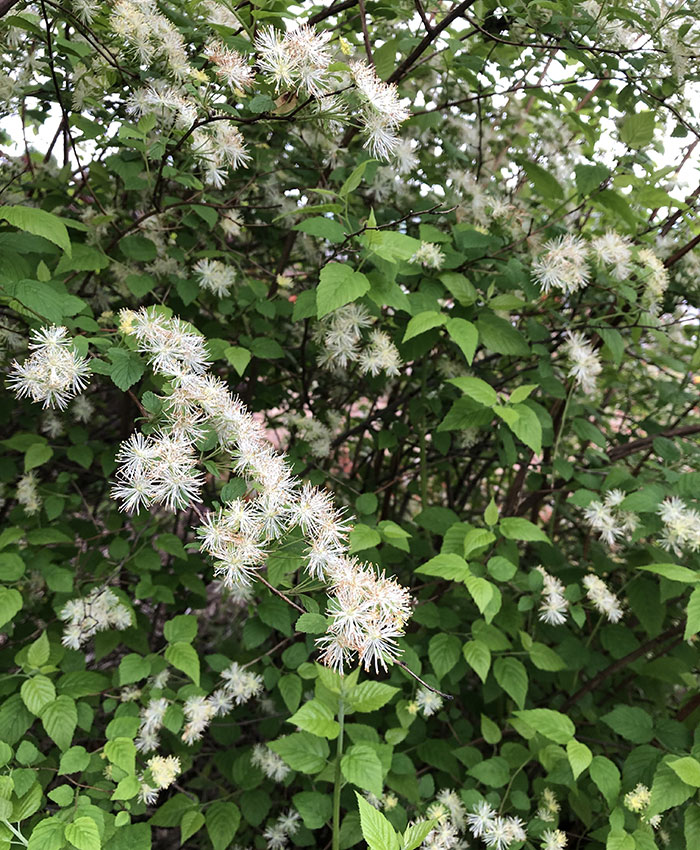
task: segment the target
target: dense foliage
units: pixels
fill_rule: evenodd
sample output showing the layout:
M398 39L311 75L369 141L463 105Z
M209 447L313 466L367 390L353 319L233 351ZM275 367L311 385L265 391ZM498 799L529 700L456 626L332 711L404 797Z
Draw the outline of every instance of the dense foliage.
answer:
M695 148L700 22L696 3L635 3L351 0L328 3L119 0L0 0L0 253L0 337L3 355L0 568L0 846L47 850L333 847L641 850L700 847L700 702L696 641L700 625L700 487L696 372L700 364Z

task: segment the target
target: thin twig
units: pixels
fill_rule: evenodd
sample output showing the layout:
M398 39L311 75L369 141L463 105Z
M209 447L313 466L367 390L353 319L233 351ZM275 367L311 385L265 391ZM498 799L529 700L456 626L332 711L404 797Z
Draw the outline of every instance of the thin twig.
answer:
M454 699L453 696L443 692L436 688L430 685L412 671L410 669L405 663L397 660L394 663L423 685L427 689L439 695L445 699L450 700Z

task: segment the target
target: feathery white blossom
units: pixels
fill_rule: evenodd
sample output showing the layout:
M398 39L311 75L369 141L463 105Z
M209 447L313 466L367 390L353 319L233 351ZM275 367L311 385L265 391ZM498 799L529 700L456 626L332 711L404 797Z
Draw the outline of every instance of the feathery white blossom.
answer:
M565 624L569 607L569 603L564 596L565 588L561 581L550 574L541 565L536 568L543 578L542 601L539 608L538 619L551 625L560 625Z
M591 394L595 392L597 376L602 372L602 365L599 358L592 345L588 342L583 334L577 331L568 331L567 340L562 347L564 353L570 362L568 374L580 386L584 393Z
M688 508L680 498L672 497L663 501L657 511L664 525L664 532L659 541L660 545L680 557L684 550L694 552L700 550L700 512L692 508Z
M62 640L63 645L72 649L78 649L97 632L111 628L123 630L132 625L132 616L130 611L109 588L95 588L84 598L72 599L65 604L59 615L66 623Z
M77 353L65 327L53 325L32 332L29 347L33 352L22 364L14 360L9 375L9 385L18 398L30 397L33 402L42 402L44 408L51 407L65 409L69 401L87 386L90 369L87 359L82 357Z
M543 253L533 262L533 274L543 292L547 293L552 289L558 289L567 294L573 293L583 288L587 285L589 277L589 271L586 260L587 252L587 247L581 239L568 234L546 242Z
M583 579L583 583L586 589L586 595L600 613L605 615L610 622L615 623L619 622L623 615L623 610L616 595L609 589L603 580L593 574L588 574Z

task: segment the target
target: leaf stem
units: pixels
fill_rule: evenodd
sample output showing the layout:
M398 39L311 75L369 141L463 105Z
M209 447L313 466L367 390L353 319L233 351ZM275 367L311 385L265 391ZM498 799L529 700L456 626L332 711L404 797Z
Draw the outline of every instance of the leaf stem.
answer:
M344 705L343 694L341 690L339 697L338 715L339 731L337 742L333 797L332 830L332 850L340 850L340 798L342 783L341 761L343 752L344 724Z
M427 689L439 695L445 699L450 700L454 698L452 695L445 693L436 688L431 686L412 671L410 669L405 663L397 660L394 663L423 685Z

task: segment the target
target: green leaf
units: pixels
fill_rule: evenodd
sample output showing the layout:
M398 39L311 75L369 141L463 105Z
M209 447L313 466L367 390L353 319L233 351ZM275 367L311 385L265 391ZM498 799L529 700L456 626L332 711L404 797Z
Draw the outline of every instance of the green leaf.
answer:
M348 265L335 262L331 262L321 269L319 284L316 291L317 309L317 317L320 318L347 304L352 302L366 293L370 288L370 282L364 274L352 270Z
M42 786L34 780L28 790L21 795L13 805L11 816L10 820L17 821L21 821L30 817L38 811L41 807L43 796ZM14 777L17 772L13 772Z
M533 709L514 712L515 716L522 720L534 730L540 734L559 744L567 744L573 737L575 733L575 727L572 721L565 715L557 711L549 709Z
M80 772L86 768L90 761L90 755L83 746L72 746L61 755L59 766L58 775L62 775Z
M303 791L296 794L292 797L293 804L301 816L305 826L309 829L318 829L322 827L330 820L332 813L332 801L330 796L316 791Z
M495 588L493 584L484 578L468 575L464 580L468 590L479 610L483 614L489 606L494 596Z
M457 377L447 381L456 386L466 395L478 403L485 406L491 407L499 402L497 392L487 383L481 379L474 377Z
M428 653L430 662L438 679L441 680L452 670L459 660L461 652L461 643L458 637L441 632L433 636L429 642Z
M353 528L350 534L349 541L349 552L353 553L374 547L381 543L381 535L377 530L358 522Z
M197 685L199 685L200 677L200 666L198 653L190 644L179 640L178 642L168 645L165 651L165 658L168 663L185 673Z
M183 642L190 643L195 639L198 629L197 617L194 615L178 615L164 624L163 630L164 636L169 643Z
M83 816L75 819L72 823L66 824L65 829L65 837L72 845L80 850L100 850L101 844L100 835L96 822L90 817Z
M555 177L534 162L522 162L523 168L538 194L547 199L562 199L564 195L562 187Z
M77 711L75 701L66 695L60 695L52 702L45 705L40 714L45 731L61 750L67 750L70 746L77 722Z
M499 527L504 537L511 540L517 540L550 543L549 539L545 533L538 527L528 520L521 517L504 517L501 521Z
M530 658L535 667L541 670L554 672L566 669L566 665L563 659L553 650L549 647L539 642L534 642L529 650Z
M26 566L24 561L18 554L9 552L2 552L0 555L0 582L9 582L16 581L24 575Z
M108 354L111 361L110 372L110 376L114 384L123 391L126 391L141 378L145 370L145 364L141 358L137 353L123 349L114 347L109 349Z
M56 816L39 821L33 828L28 840L27 850L60 850L64 845L64 835L65 825Z
M504 757L493 757L480 762L472 766L468 771L469 775L473 776L477 781L490 787L496 788L503 787L508 782L510 775L510 766Z
M601 720L619 735L635 743L641 744L648 743L654 736L653 721L650 715L642 708L624 705L618 705L611 711L602 716Z
M700 789L700 762L696 759L690 756L686 756L673 761L669 761L668 765L684 783Z
M446 317L442 314L435 311L423 311L410 319L406 328L403 339L404 343L409 340L438 326L444 325L446 321Z
M42 465L53 457L53 451L50 446L43 443L35 443L26 451L24 459L24 468L26 472Z
M650 817L680 805L697 793L696 787L688 784L681 779L668 763L663 762L657 767L651 789L651 799L644 817Z
M684 822L684 835L686 844L686 848L700 847L700 806L693 805L686 808Z
M423 842L431 830L433 829L437 822L434 818L429 820L414 824L405 830L401 839L401 850L416 850Z
M119 682L120 686L133 683L145 678L150 675L151 669L151 665L149 661L138 654L130 653L123 658L119 665Z
M619 794L620 788L620 774L618 769L612 761L605 757L601 756L595 756L590 765L589 770L591 778L599 790L605 798L609 806L612 807Z
M23 683L20 692L25 705L33 714L39 716L42 709L56 698L56 692L53 682L46 676L39 674L27 680Z
M359 185L366 169L369 164L377 160L370 158L365 160L355 167L348 178L346 179L338 193L341 198L345 197L356 189Z
M13 619L16 614L23 608L23 600L21 594L16 589L12 588L0 587L0 627Z
M387 818L356 792L356 796L359 810L362 835L370 850L400 850L400 843L396 832Z
M654 137L655 125L655 113L651 111L642 111L627 115L621 125L619 134L622 142L633 148L640 148L645 147L650 144Z
M325 739L306 732L300 732L286 736L270 743L269 747L281 757L290 768L308 774L319 773L326 765L330 751L328 743Z
M480 718L480 727L482 736L487 743L492 744L498 743L502 738L502 734L500 729L496 723L484 714L482 714Z
M514 701L521 710L524 704L528 688L528 679L526 669L517 659L509 657L502 657L497 659L494 664L494 675L499 685Z
M295 630L302 633L321 634L327 630L328 624L326 617L320 614L308 613L303 613L297 620L295 626Z
M382 796L383 772L379 757L373 747L368 744L355 744L348 749L341 759L341 770L344 778L361 788L369 791L377 796Z
M193 835L205 824L205 818L202 812L194 810L184 812L180 825L180 844L182 845Z
M506 320L492 313L481 311L477 320L477 326L481 342L488 349L497 353L509 355L521 355L525 356L529 354L529 348L523 336Z
M483 641L477 640L471 640L464 644L463 649L463 654L466 661L478 675L482 682L485 682L491 665L491 652L489 648Z
M447 332L451 339L458 345L465 357L469 365L471 366L478 342L478 331L475 325L468 321L460 318L448 318L446 324Z
M292 229L300 231L316 237L322 238L334 243L342 243L346 237L344 227L338 222L330 218L319 216L306 219L293 227Z
M638 569L654 573L672 581L676 581L685 584L696 584L700 579L700 573L683 566L672 564L653 564L643 566L636 568Z
M327 705L319 700L314 699L307 702L286 721L303 730L322 737L332 739L337 738L339 731L339 725L333 718L333 713Z
M596 164L580 164L575 166L576 184L578 192L582 195L587 195L596 189L609 177L610 173L608 168L602 165Z
M0 220L5 220L11 225L19 229L44 238L61 248L67 255L71 257L71 244L67 228L62 219L53 214L38 208L16 205L18 206L0 206Z
M515 404L512 408L513 412L517 413L518 417L514 422L507 422L509 427L516 437L520 440L534 452L539 455L542 450L542 427L539 418L533 409L525 404Z
M458 555L450 553L441 553L428 561L416 569L415 572L454 581L465 581L470 575L469 569L466 560Z
M584 744L574 739L568 741L566 748L568 758L575 780L585 770L590 766L593 757L590 749Z
M135 768L136 749L132 739L125 737L116 737L106 743L104 747L104 752L110 762L115 765L128 774L134 774Z
M38 668L44 665L48 661L50 652L50 646L47 634L44 630L37 640L30 645L27 651L27 661L31 667Z
M371 712L379 710L387 703L398 693L400 689L381 682L368 680L361 683L351 690L347 699L349 703L351 711L364 712Z
M687 619L684 634L684 640L688 640L700 630L700 588L694 589L689 598L687 608Z
M238 346L230 346L225 349L224 355L228 361L234 368L239 375L243 375L252 357L251 352L246 348Z
M137 795L140 789L140 783L136 776L130 775L120 779L115 790L112 794L110 799L115 800L126 800L131 799Z
M207 832L212 843L214 850L225 850L233 839L240 823L241 815L238 806L232 802L217 801L213 803L206 810L205 819Z

